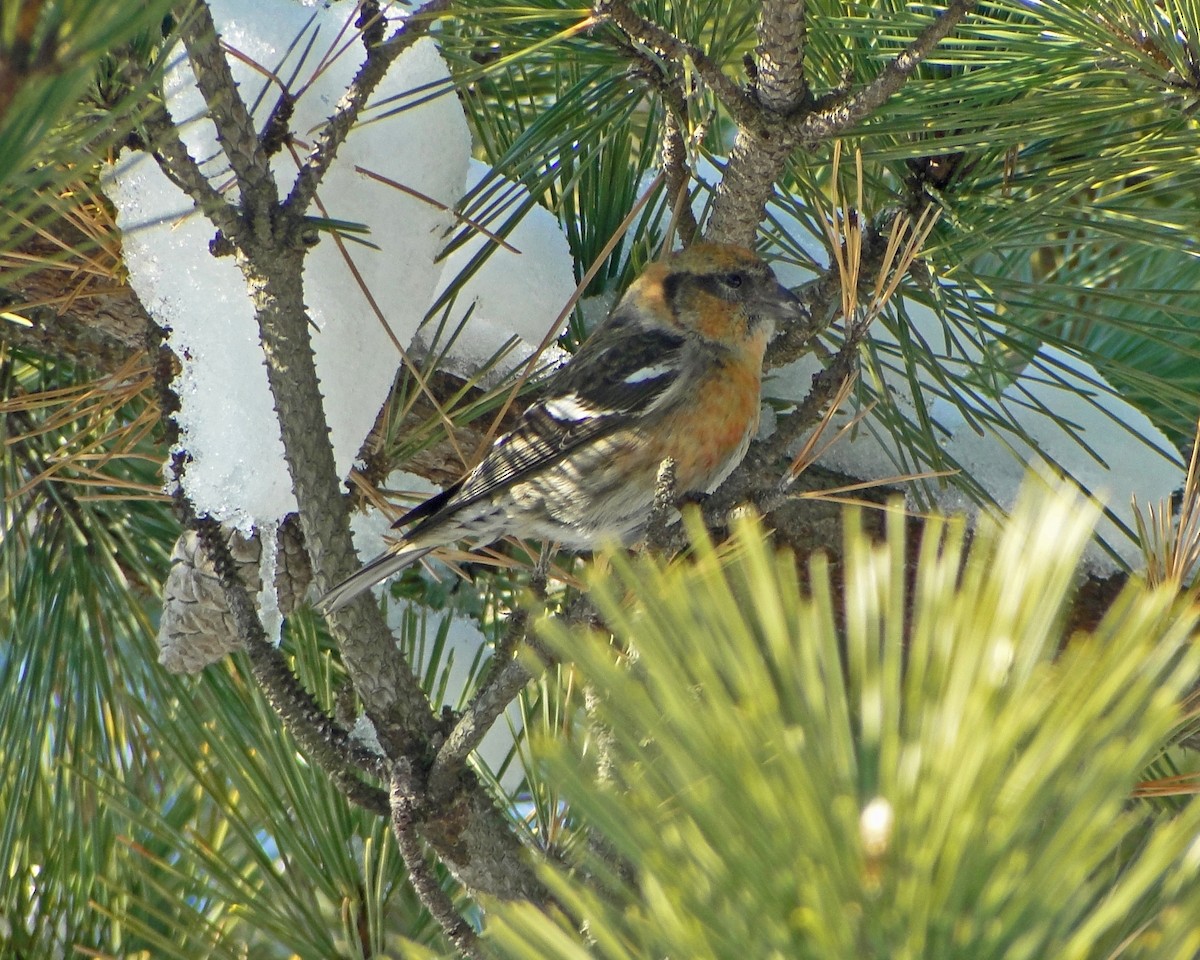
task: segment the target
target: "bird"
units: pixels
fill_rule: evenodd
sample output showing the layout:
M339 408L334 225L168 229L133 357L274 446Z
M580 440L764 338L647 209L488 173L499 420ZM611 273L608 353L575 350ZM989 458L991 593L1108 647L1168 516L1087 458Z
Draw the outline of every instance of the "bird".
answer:
M328 591L316 605L324 614L339 610L360 593L439 548L465 540L479 546L509 535L552 542L572 550L593 550L604 544L634 544L647 525L653 506L659 469L667 457L675 461L675 492L682 496L711 494L740 463L758 429L762 368L766 347L777 326L801 318L802 305L758 255L740 246L699 242L648 265L572 358L549 378L539 396L465 477L407 512L392 526L407 529L387 550Z

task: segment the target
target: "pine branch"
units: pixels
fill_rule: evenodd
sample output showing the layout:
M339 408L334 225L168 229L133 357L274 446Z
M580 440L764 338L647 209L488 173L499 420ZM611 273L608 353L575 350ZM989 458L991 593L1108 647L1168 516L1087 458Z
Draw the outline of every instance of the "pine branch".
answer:
M252 117L237 90L228 61L223 53L207 3L197 2L180 11L180 31L198 87L206 102L209 117L215 127L218 141L233 170L243 204L252 209L256 217L262 217L277 200L277 191L268 159L261 146Z
M450 940L469 960L486 960L477 934L460 914L432 871L426 857L424 847L417 833L415 811L420 802L421 790L410 767L404 763L397 763L393 769L390 788L391 821L398 848L407 868L409 880L422 903Z
M787 114L803 104L808 95L804 67L806 28L806 0L764 0L759 25L760 41L757 50L757 87L758 98L763 107L780 114Z
M691 65L737 122L752 122L754 114L755 104L748 94L734 81L726 75L718 64L703 50L681 40L657 24L642 17L633 10L626 0L598 0L594 7L596 18L610 20L635 44L654 50L679 66Z
M357 562L349 532L348 500L341 494L320 395L304 307L301 252L255 244L241 265L253 292L270 384L279 414L283 444L318 588L323 591L354 569ZM390 760L421 769L439 732L429 701L401 656L376 604L366 594L331 617L331 625L353 684ZM422 807L421 831L466 886L506 898L541 899L541 887L526 862L520 843L477 779L465 770L450 801L436 807Z
M429 27L449 5L449 0L430 0L409 15L386 42L369 48L366 58L333 115L320 132L312 150L302 165L284 206L298 216L311 204L317 188L373 92L397 58L428 32ZM382 24L371 24L371 29L382 29Z
M370 58L341 107L318 137L318 146L295 183L288 206L281 204L266 160L217 39L207 7L199 6L183 33L193 68L240 186L242 216L251 228L235 232L239 263L252 300L287 462L317 588L323 592L356 569L357 559L350 536L348 501L339 484L315 366L304 299L303 268L305 253L303 211L361 109L391 62L425 30L424 19L444 7L444 0L431 0L415 21L411 17L376 57ZM424 770L442 733L427 697L398 651L379 608L366 594L330 619L347 670L389 761ZM466 886L502 897L542 901L545 893L527 863L519 841L476 777L464 769L443 804L423 806L418 828ZM242 641L251 649L263 632L247 595L231 605ZM279 679L270 669L263 670L267 681Z
M816 143L838 136L882 105L901 88L915 69L975 6L975 0L956 0L899 55L885 67L874 81L846 100L818 101L810 108L783 114L764 103L762 90L751 117L736 118L740 128L714 202L713 214L705 236L710 240L751 246L769 199L791 156L798 149L811 149ZM760 48L774 58L791 49L800 58L802 25L773 7L760 22ZM799 101L784 102L783 96L803 96L803 76L798 64L791 70L772 58L768 75L777 87L767 87L770 96L780 96L784 111L801 108Z
M300 685L278 649L268 640L249 592L237 574L236 563L217 523L209 518L197 516L184 498L180 497L178 502L189 525L194 529L217 574L256 679L277 714L306 755L318 763L338 788L353 802L378 815L387 815L389 808L387 793L364 782L359 775L360 769L378 773L379 759L356 746Z
M928 57L977 4L977 0L953 0L940 16L924 30L904 51L891 61L869 85L843 101L839 95L836 103L829 104L818 101L814 113L798 123L797 136L802 143L828 139L842 133L871 114L902 88L919 64Z

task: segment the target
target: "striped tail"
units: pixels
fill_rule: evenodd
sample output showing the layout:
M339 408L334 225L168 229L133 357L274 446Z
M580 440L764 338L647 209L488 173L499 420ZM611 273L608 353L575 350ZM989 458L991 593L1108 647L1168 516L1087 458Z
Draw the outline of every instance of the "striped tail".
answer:
M324 614L328 614L343 607L358 595L402 569L419 560L432 550L434 546L405 546L394 552L389 551L382 554L363 566L355 573L332 588L317 603L317 609Z

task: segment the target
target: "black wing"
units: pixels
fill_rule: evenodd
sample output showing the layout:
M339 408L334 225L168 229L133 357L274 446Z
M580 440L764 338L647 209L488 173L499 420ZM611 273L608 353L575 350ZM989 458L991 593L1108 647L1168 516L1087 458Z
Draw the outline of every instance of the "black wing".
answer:
M612 432L664 400L683 370L685 338L669 331L647 329L628 323L617 313L586 342L572 360L549 380L543 395L528 408L512 431L498 439L480 464L466 478L410 511L395 524L401 526L418 519L423 522L409 534L416 537L421 529L435 526L443 517L473 503L487 498L497 491L563 459L579 447Z

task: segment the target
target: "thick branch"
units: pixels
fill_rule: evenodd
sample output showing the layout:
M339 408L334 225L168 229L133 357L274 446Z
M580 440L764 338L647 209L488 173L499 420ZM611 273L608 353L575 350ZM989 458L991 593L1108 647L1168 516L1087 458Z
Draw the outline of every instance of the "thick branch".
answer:
M714 199L712 214L705 234L706 240L752 247L760 223L765 215L766 205L796 145L781 128L763 135L743 126L737 135Z
M241 202L257 212L255 229L238 235L237 255L253 301L267 363L268 378L280 420L285 453L318 588L322 591L353 571L358 561L350 538L348 510L339 485L308 333L309 322L303 301L302 271L304 247L291 244L299 217L281 217L273 180L255 136L248 112L235 87L206 5L198 4L183 31L196 76L242 188ZM438 727L427 699L400 656L378 610L370 601L350 607L335 625L348 670L389 757L422 756ZM265 171L270 190L251 195ZM335 136L327 131L322 142L341 141L346 131ZM201 194L208 183L190 185Z
M303 302L302 251L253 250L241 263L255 305L271 389L279 416L284 448L318 591L323 592L357 568L357 557L350 537L348 507L339 484L308 332L309 321ZM372 597L365 595L360 602L349 605L333 623L351 677L389 757L409 755L436 734L436 722L426 697L403 661Z
M800 107L806 99L807 93L804 72L804 61L806 30L806 0L764 0L759 25L760 41L757 50L757 87L759 100L763 107L776 113L787 114Z
M142 353L151 339L157 340L156 327L128 285L111 284L106 277L91 277L73 269L73 263L57 264L54 259L62 254L59 246L36 237L0 261L0 268L21 261L31 265L27 272L9 271L0 288L0 310L9 311L28 321L29 326L10 319L0 319L0 342L78 364L101 373L110 373L122 367L136 353ZM73 224L62 219L48 229L56 236L63 236L66 243L77 243ZM40 260L45 266L33 267Z
M280 651L268 642L255 643L247 648L253 674L276 712L307 755L317 761L337 787L355 804L379 816L387 816L389 808L386 792L362 780L356 771L378 769L380 759L354 743L343 729L324 713L300 684Z

